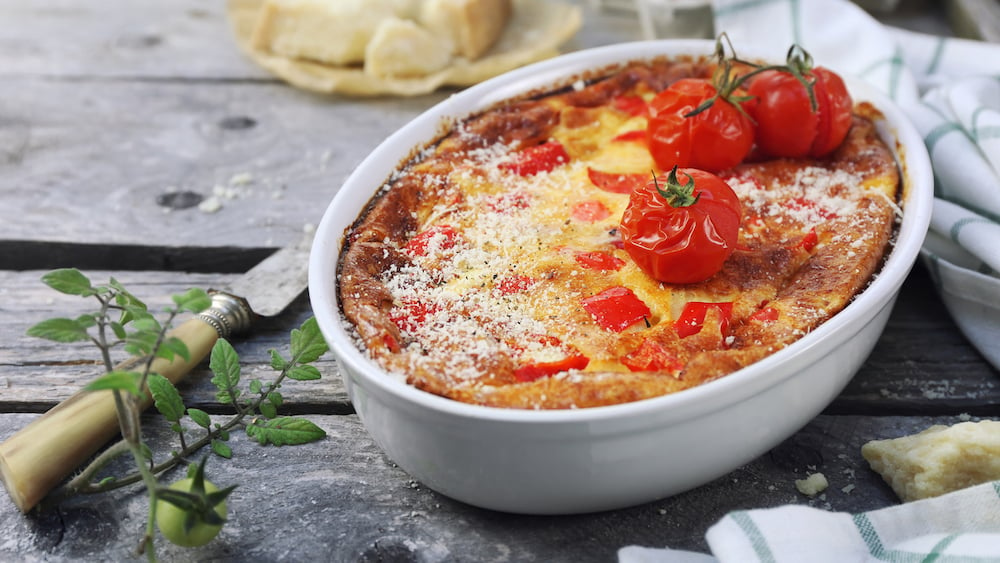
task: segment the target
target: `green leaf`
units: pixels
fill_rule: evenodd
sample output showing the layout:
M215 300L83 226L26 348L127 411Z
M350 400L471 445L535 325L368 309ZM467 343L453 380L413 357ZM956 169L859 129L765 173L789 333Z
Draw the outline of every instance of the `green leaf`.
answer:
M289 363L274 349L272 349L269 351L272 359L270 364L272 368L277 371L283 371Z
M41 278L44 283L55 290L68 295L92 296L98 293L87 276L75 268L66 268L52 271L46 274Z
M274 391L267 394L267 400L276 407L280 407L283 403L283 396L278 392Z
M84 388L89 391L104 390L119 390L128 392L134 395L139 395L140 391L138 386L141 376L139 372L117 371L111 371L93 381Z
M185 412L185 407L181 397L175 386L164 376L157 374L151 374L148 379L147 383L153 398L155 407L170 422L178 422Z
M263 386L260 380L251 380L249 386L249 390L251 394L260 394L262 390Z
M117 280L112 277L109 283L110 287L116 291L115 298L115 303L122 309L122 313L119 322L124 325L138 317L147 314L147 306L130 292Z
M194 408L188 408L187 411L188 416L198 425L205 429L209 429L211 424L210 417L205 411Z
M90 336L87 332L86 327L76 320L64 318L54 318L42 321L35 325L29 328L26 334L29 336L41 338L57 342L61 342L65 343L89 340Z
M151 333L157 335L162 331L162 327L155 317L148 314L138 318L133 321L133 327L138 331Z
M220 440L211 440L211 447L212 451L221 457L228 459L232 458L232 450L229 445L224 442Z
M119 322L110 322L109 325L112 330L114 334L119 340L123 340L127 337L127 333L123 325Z
M256 440L262 445L272 444L278 446L303 444L319 440L326 436L325 432L309 420L291 417L283 417L265 421L255 420L245 428L247 435Z
M97 318L98 314L85 314L79 316L75 319L77 323L81 326L88 329L97 325L98 321Z
M190 361L190 355L188 347L181 339L174 337L170 337L163 340L161 347L162 349L166 349L187 361Z
M207 293L202 289L192 288L181 294L176 294L171 297L177 306L177 311L188 311L194 313L198 313L210 307L211 305L211 299Z
M291 333L291 354L297 363L307 363L314 362L328 350L328 346L320 331L315 317L311 317L303 323L299 329L293 329Z
M151 354L159 338L159 333L144 331L130 333L126 338L124 348L127 352L134 356L142 357Z
M134 322L137 319L149 318L151 315L146 308L145 304L141 303L135 303L129 299L120 295L116 297L116 301L119 301L118 305L122 308L122 312L119 321L123 325Z
M298 365L289 370L286 374L287 377L294 380L303 381L317 380L321 378L321 373L317 368L311 365Z
M214 375L211 381L219 390L222 395L218 396L225 396L225 402L232 402L232 398L228 394L229 390L234 390L240 382L241 370L238 355L230 343L224 339L219 339L213 347L210 358L209 366Z
M235 397L237 401L242 395L241 389L233 389L231 393L228 391L218 391L215 396L217 401L224 404L229 404L236 405ZM253 401L249 400L244 401L247 406Z
M272 404L268 402L261 402L258 408L263 416L269 419L274 419L277 415L277 411L276 407Z

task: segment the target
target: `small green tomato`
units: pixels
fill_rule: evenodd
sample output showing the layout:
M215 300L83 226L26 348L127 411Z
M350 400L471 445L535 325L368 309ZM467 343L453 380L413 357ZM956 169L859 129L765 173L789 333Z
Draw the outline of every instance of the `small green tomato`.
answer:
M214 511L219 517L217 524L206 522L204 517L192 511L190 512L170 502L163 500L157 500L156 521L159 529L163 536L173 543L184 547L195 547L204 545L216 537L222 528L227 514L227 506L224 499L213 506ZM186 493L198 493L193 490L194 479L189 477L180 480L170 485L169 489ZM217 487L205 479L204 484L204 494L210 494L218 491ZM190 524L185 522L190 518Z

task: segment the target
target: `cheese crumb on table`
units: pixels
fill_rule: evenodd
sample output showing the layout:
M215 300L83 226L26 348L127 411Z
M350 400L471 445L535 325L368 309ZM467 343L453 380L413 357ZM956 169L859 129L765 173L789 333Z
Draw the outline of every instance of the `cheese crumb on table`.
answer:
M803 494L812 497L826 490L829 485L828 481L823 473L817 473L809 474L807 478L795 481L795 485L798 491Z
M1000 421L984 420L977 422L961 422L951 426L935 425L917 434L893 439L871 441L862 446L862 454L874 471L880 474L904 502L932 497L1000 478Z

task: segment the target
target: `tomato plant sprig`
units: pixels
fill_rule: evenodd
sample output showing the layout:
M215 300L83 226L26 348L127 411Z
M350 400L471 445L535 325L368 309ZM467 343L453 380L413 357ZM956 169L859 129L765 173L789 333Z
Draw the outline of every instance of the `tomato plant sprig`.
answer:
M195 527L182 526L179 535L164 531L164 536L183 545L196 545L187 533L201 525L220 526L222 522L207 512L206 507L220 507L230 488L217 493L208 490L202 463L203 490L194 492L198 498L184 497L188 483L182 483L169 492L158 484L157 475L183 462L207 445L218 457L229 458L233 453L227 443L231 430L242 426L248 436L263 444L300 444L321 439L326 433L308 419L277 416L283 400L279 390L285 379L302 381L320 379L320 371L312 364L328 351L315 319L309 318L297 329L292 330L288 359L272 348L270 365L279 374L271 382L241 378L239 357L227 340L219 339L212 348L210 366L219 402L236 411L226 422L217 423L203 410L185 407L177 388L165 377L154 372L155 358L191 357L186 344L169 333L174 320L182 313L198 313L212 304L205 290L195 289L172 296L174 306L166 308L166 321L160 322L147 306L113 277L107 285L95 284L79 270L68 268L48 272L41 281L58 292L98 300L99 310L72 318L55 318L41 321L28 329L27 335L57 342L91 342L99 349L105 373L86 386L87 391L106 390L113 394L123 440L108 447L77 475L48 495L45 505L71 495L105 492L142 481L149 497L148 521L136 551L155 561L154 542L157 507L162 499L165 512L195 510L202 516L189 521ZM180 448L158 457L144 441L141 422L142 399L149 396L180 441ZM97 475L115 456L132 454L136 469L134 473L100 479ZM112 350L121 347L139 360L115 366L112 361ZM82 410L72 423L87 426L96 414Z
M741 59L736 54L726 35L722 34L717 40L715 57L719 60L715 81L719 90L718 96L708 99L688 115L694 116L712 107L720 98L736 104L736 108L746 112L752 122L754 141L761 154L774 157L824 157L842 144L851 126L853 102L841 76L825 67L815 65L812 56L801 46L794 44L789 48L784 63L764 65ZM731 71L734 63L750 68L749 72L736 75ZM730 92L745 91L747 95L733 98ZM723 38L729 46L732 56L727 56Z
M736 58L735 50L726 34L722 33L716 41L714 57L717 61L717 66L713 73L711 81L715 88L716 94L707 99L695 108L684 115L684 117L693 117L709 109L720 99L724 100L732 104L737 111L748 118L753 119L744 108L744 104L753 100L753 96L739 93L749 75L736 75L733 71L733 63L740 63L757 69L758 65ZM725 47L722 42L724 38L734 56L727 58Z

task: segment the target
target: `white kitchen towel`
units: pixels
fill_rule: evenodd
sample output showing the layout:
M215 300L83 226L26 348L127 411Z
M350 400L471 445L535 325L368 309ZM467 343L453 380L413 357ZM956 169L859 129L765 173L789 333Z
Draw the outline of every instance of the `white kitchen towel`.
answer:
M991 482L936 497L857 514L830 511L799 505L789 505L775 508L732 512L710 528L706 536L712 556L685 551L634 546L619 549L619 563L857 563L883 561L902 563L1000 563L1000 482Z
M928 146L935 177L935 202L929 234L921 254L951 315L967 338L996 367L1000 370L1000 45L927 35L886 27L848 0L714 0L716 32L725 31L737 49L744 44L780 62L794 42L808 51L817 64L864 79L890 96L911 118ZM991 482L938 497L858 514L838 513L799 505L731 512L711 528L706 537L712 555L673 550L656 546L628 546L618 551L619 563L645 563L848 562L863 561L1000 563L1000 482Z

